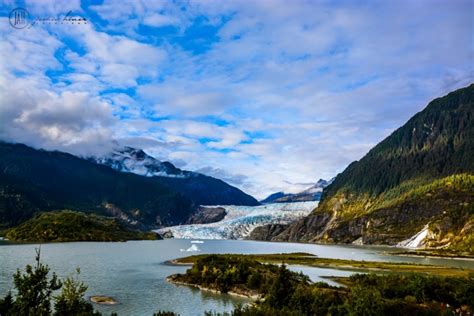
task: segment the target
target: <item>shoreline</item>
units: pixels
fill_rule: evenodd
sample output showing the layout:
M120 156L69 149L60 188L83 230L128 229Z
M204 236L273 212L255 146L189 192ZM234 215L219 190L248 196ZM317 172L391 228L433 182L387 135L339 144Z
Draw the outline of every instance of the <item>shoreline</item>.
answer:
M242 239L248 241L260 242L281 243L285 243L302 244L324 246L338 246L350 248L373 248L375 249L380 248L397 249L401 251L397 252L385 252L384 255L397 256L420 257L443 259L466 260L470 260L474 261L474 255L441 254L429 253L428 252L438 249L413 249L413 251L421 252L426 251L426 254L413 252L409 248L397 247L396 245L382 244L364 244L342 243L318 242L296 241L284 241L262 240Z
M184 286L193 287L198 289L202 291L206 291L211 292L217 294L228 294L234 296L245 298L255 301L262 299L262 296L259 294L251 294L247 292L242 290L243 291L239 293L235 291L229 291L224 293L220 291L215 289L209 288L196 284L189 283L187 282L179 281L172 279L177 275L175 274L174 274L167 277L166 281L177 286Z
M177 259L173 259L164 261L165 266L166 265L173 266L193 266L193 263L189 263L179 262L178 259L180 258L175 258Z
M397 254L390 254L388 255L395 256L414 257L430 258L437 259L444 259L459 260L474 261L474 257L470 257L446 256L440 255L426 254L406 253L401 253Z
M251 258L261 263L279 264L283 262L289 266L301 266L326 269L334 270L351 271L357 273L375 272L376 273L408 273L415 272L449 276L459 276L468 274L470 272L474 272L474 268L464 268L441 265L427 264L412 262L373 261L344 259L325 258L316 256L312 256L308 257L306 253L283 253L279 254L221 254L221 256L234 257L246 257ZM169 261L169 264L180 266L191 266L197 260L206 255L202 254L178 258Z
M279 241L267 240L239 239L204 239L200 238L205 241L208 240L226 240L245 241L267 243L277 243L300 244L323 246L338 246L346 248L351 248L360 249L369 248L384 250L391 249L400 251L396 251L392 252L388 251L380 252L386 255L395 256L429 257L430 258L444 259L465 260L470 260L474 261L474 255L450 254L442 254L428 253L426 254L411 252L409 248L397 247L396 245L382 244L364 244L360 245L349 243L316 242L298 241ZM163 238L163 240L169 239L184 240L195 240L192 238L176 238ZM414 251L425 251L429 252L438 249L411 249Z

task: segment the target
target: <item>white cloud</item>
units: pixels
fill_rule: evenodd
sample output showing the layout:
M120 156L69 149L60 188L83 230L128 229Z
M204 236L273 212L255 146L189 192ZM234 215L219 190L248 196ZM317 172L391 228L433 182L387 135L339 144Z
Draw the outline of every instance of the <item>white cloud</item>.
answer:
M473 82L472 7L469 1L409 1L366 3L291 1L206 1L181 2L157 1L104 1L102 5L88 6L102 18L80 27L57 28L37 26L24 32L12 29L5 18L0 19L1 42L0 81L0 137L39 146L78 152L91 152L113 141L144 148L161 158L177 162L180 166L220 177L261 198L274 191L297 191L320 178L330 178L421 109L432 99ZM36 14L56 14L70 9L81 14L87 13L78 2L38 2L26 4ZM177 31L159 31L162 26L172 26Z
M161 14L154 14L148 15L144 18L143 23L144 24L149 26L158 27L173 25L179 24L179 20L173 17L168 16Z
M78 72L96 76L99 80L113 88L125 88L136 87L138 78L154 79L160 72L160 67L167 57L166 53L163 49L122 36L116 35L110 35L104 32L100 32L95 29L93 25L89 24L68 30L67 36L72 40L76 41L86 49L86 53L81 56L74 52L69 51L64 55L71 68ZM65 36L63 29L58 36Z
M37 147L49 149L58 149L83 155L111 150L112 145L110 141L112 136L112 125L116 122L111 113L110 105L84 92L65 92L58 94L50 90L35 86L33 81L10 78L0 82L0 98L2 102L0 109L0 138L9 141L25 143Z

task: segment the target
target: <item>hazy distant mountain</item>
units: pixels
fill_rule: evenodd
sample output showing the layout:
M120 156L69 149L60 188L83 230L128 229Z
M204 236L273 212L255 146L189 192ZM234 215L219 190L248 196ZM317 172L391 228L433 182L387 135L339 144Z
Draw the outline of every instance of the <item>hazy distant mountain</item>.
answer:
M319 201L322 194L324 188L331 184L334 179L328 181L321 179L312 186L298 193L290 194L292 193L286 194L283 192L279 192L269 195L266 199L259 201L262 203L286 203L291 202L314 201Z

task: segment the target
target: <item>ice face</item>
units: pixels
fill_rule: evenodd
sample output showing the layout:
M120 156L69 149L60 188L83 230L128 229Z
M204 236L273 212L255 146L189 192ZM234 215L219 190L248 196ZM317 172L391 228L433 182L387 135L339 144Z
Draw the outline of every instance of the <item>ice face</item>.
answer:
M157 230L158 233L162 234L170 231L175 238L194 239L242 239L248 236L254 228L268 224L288 224L308 215L318 204L317 200L308 202L278 203L256 206L246 206L224 205L212 206L215 207L221 207L225 209L228 214L220 221L215 223L172 226Z
M180 249L181 252L197 252L201 251L197 245L194 244L189 247L190 248L184 249Z

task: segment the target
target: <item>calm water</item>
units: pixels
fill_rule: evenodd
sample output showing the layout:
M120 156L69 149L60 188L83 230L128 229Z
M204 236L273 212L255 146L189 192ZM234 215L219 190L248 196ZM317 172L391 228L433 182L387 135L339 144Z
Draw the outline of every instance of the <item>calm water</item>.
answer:
M95 306L99 311L106 313L116 312L120 315L151 315L158 310L171 310L183 315L202 315L206 310L231 311L236 303L245 303L247 299L214 294L167 283L165 279L170 274L183 272L188 268L165 265L166 260L198 253L265 253L308 252L324 257L361 260L388 261L401 261L474 268L474 261L460 260L404 257L388 255L396 249L391 248L345 247L341 246L225 240L207 240L200 244L192 244L190 240L169 239L160 241L132 241L124 243L62 243L42 245L42 261L48 264L62 278L74 272L76 267L81 267L81 278L89 287L87 295L105 295L112 296L122 304L114 306ZM12 287L12 275L17 269L33 262L35 245L0 245L0 296L4 296ZM343 276L351 274L344 271L303 267L298 266L291 269L306 272L314 281L321 280L320 276L328 276L332 275ZM185 251L193 245L199 248L199 252Z

